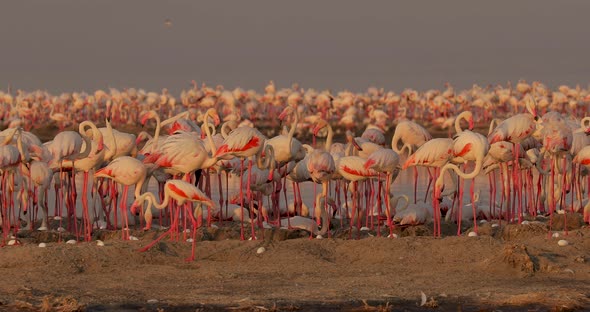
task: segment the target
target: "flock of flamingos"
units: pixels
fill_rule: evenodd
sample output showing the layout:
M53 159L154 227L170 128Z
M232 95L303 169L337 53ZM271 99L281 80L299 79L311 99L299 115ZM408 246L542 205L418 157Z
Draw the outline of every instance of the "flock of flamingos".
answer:
M458 235L462 234L461 222L472 222L475 236L479 219L521 223L526 216L548 216L551 222L555 213L566 215L583 212L585 222L590 222L589 186L590 146L590 117L583 118L590 103L590 90L562 86L553 91L541 83L520 81L515 85L479 87L457 91L448 83L443 90L418 91L407 89L400 93L373 88L361 93L321 91L294 86L278 89L271 80L262 93L250 90L203 86L194 85L176 98L165 89L160 93L134 89L55 94L44 91L0 92L0 117L6 128L0 135L2 243L15 242L19 229L65 231L61 222L81 240L91 241L93 230L122 228L122 239L130 239L130 218L140 222L139 226L150 230L154 218L166 231L144 251L164 236L180 238L180 233L192 233L194 245L196 229L201 226L222 226L228 222L239 222L242 239L256 238L256 229L285 227L307 229L312 236L330 235L330 223L362 230L388 231L393 238L393 227L434 222L434 236L441 236L441 220L458 223ZM464 204L464 182L485 174L489 176L488 200L478 201L482 190L469 183L469 204ZM414 178L414 194L399 194L392 185L402 170L411 170ZM60 130L51 141L43 142L30 131L53 122ZM312 208L302 200L300 183L310 181L319 186ZM419 176L428 177L426 194L417 194ZM128 133L116 129L153 129L155 122L155 132ZM239 179L239 189L230 191L228 179ZM151 178L159 186L156 192L148 191ZM52 230L49 218L60 221L60 227ZM83 185L76 185L76 175L83 176ZM436 130L440 138L433 138L427 129ZM313 141L299 141L313 135ZM81 209L76 207L81 195ZM326 137L317 143L316 136ZM393 138L386 138L393 129Z

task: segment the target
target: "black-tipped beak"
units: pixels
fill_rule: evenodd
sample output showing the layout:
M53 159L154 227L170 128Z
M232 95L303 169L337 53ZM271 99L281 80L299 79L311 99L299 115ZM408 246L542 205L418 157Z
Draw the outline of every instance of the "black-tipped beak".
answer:
M539 120L539 116L534 116L534 120L537 121Z

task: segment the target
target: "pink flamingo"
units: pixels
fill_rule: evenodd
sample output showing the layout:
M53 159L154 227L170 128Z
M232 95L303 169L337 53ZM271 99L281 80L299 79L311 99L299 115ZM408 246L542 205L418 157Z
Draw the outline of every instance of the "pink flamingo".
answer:
M460 170L458 166L452 163L448 163L443 166L440 174L435 183L435 189L434 196L435 205L438 205L438 200L441 196L441 192L443 185L443 177L446 170L452 170L457 174L464 179L474 179L481 171L484 159L489 149L489 144L487 140L483 135L469 131L463 131L453 141L453 162L464 163L468 161L475 161L475 167L472 172L467 174ZM440 213L435 216L435 235L440 236ZM458 235L461 234L461 210L460 208L458 219ZM463 192L460 187L459 194L459 207L462 207L462 200ZM471 195L471 202L474 203L474 192L473 187L474 183L472 182L472 186L470 191ZM474 230L477 234L477 223L474 219ZM473 204L474 216L476 215L475 211L476 207ZM438 212L439 206L436 211Z
M501 141L507 141L513 143L514 164L513 169L513 178L517 194L519 214L518 218L520 223L522 221L521 210L522 195L519 174L519 165L518 161L520 148L516 148L520 143L532 135L536 130L539 118L536 111L536 104L534 98L529 95L525 99L528 113L518 114L511 117L501 122L488 136L488 141L491 144Z
M242 159L241 163L240 176L242 176L244 172L244 159L261 153L266 137L260 133L257 129L248 127L238 127L228 134L223 143L217 150L214 156L220 158L229 154ZM246 197L251 198L250 180L252 176L248 175L248 183ZM243 220L241 221L241 239L244 240L244 231ZM240 179L240 198L243 198L243 185ZM252 166L252 160L249 160L248 171L251 172ZM244 204L242 200L240 204L243 219L243 217L243 210ZM252 239L255 239L254 228L252 224Z
M386 173L385 202L386 207L390 207L390 189L392 184L400 170L399 166L400 158L396 152L390 149L383 148L375 151L369 156L364 164L365 169L372 169L378 172L379 174ZM377 199L378 211L378 215L381 216L381 194L382 182L379 176L378 179L378 195ZM393 232L393 228L390 216L390 214L387 214L388 227L390 228L390 237L392 237ZM378 236L380 236L380 222L378 222Z
M426 142L432 139L431 134L422 126L412 121L407 120L403 120L396 126L391 145L393 150L401 156L404 149L408 149L408 155L412 154L414 148L422 146ZM417 186L418 172L416 168L414 168L414 204L417 200ZM400 150L399 146L400 140L403 146Z
M357 228L358 226L360 228L360 219L361 214L358 205L360 199L358 195L358 181L361 181L378 176L378 172L369 168L365 168L366 159L356 156L345 156L339 158L336 167L341 176L346 180L352 182L351 190L353 203L353 212L352 210L353 219L351 219L351 230L356 217Z
M185 260L190 261L195 260L196 234L196 230L200 223L200 220L195 220L201 215L200 206L202 203L211 209L217 209L218 207L214 202L195 186L190 183L180 180L168 180L164 186L164 197L161 203L158 203L154 194L150 192L143 193L135 199L131 207L132 213L146 201L149 203L145 210L144 216L146 223L144 230L148 230L152 222L152 213L151 209L152 205L157 209L163 209L168 206L171 200L175 200L179 206L189 202L194 202L198 204L194 211L194 215L191 218L193 224L192 235L192 242L191 257ZM176 226L171 226L170 229L155 240L139 250L143 252L148 250L165 236L171 233ZM174 223L179 221L175 218Z
M587 168L588 169L590 169L590 146L586 146L579 151L575 157L574 156L573 162L583 166ZM588 204L584 207L583 214L583 218L586 223L590 223L590 204Z
M147 170L144 164L140 161L134 158L127 156L122 156L110 162L107 166L96 171L94 175L95 179L101 177L111 179L118 183L123 185L123 196L120 207L125 224L122 235L123 239L128 240L129 238L129 233L127 207L128 187L135 184L135 188L134 195L137 199L141 193L141 189L145 181L147 173Z

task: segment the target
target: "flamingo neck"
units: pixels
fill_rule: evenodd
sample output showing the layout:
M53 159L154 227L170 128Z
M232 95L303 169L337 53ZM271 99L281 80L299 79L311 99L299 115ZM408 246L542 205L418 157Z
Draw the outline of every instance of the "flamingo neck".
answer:
M460 123L461 123L461 120L467 120L467 116L468 116L470 112L466 111L465 111L460 114L459 114L455 120L454 125L456 133L457 134L459 134L463 132L463 128L462 130Z
M210 113L209 115L209 113L205 115L204 121L205 129L204 129L207 135L207 140L210 147L210 153L208 153L209 160L210 158L211 160L211 156L215 153L216 149L215 145L213 141L211 131L209 127L209 121L208 121Z
M445 171L449 170L453 170L455 173L464 179L473 179L480 173L483 163L481 156L480 158L477 158L475 163L475 167L472 172L468 173L463 172L457 165L450 163L448 163L442 168L441 173L438 179L437 178L437 183L438 185L438 180L442 180L443 175Z
M328 132L325 144L325 150L328 151L330 150L333 140L333 135L334 135L332 127L328 124L327 125Z
M161 120L158 114L154 114L155 117L154 118L156 121L156 127L153 139L153 143L151 147L150 153L153 153L155 148L156 148L159 138L162 124L161 125Z

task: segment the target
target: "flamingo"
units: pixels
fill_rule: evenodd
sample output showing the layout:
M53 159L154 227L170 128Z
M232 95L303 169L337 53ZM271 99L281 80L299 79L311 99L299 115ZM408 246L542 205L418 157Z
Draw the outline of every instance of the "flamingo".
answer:
M92 228L88 205L88 183L89 171L95 169L103 163L105 155L105 151L102 131L101 133L93 122L87 120L79 124L79 133L86 133L86 127L90 127L93 131L93 140L90 147L86 146L85 149L90 149L87 157L73 161L66 160L62 162L62 166L73 168L77 171L82 171L84 174L82 193L82 199L85 240L90 242Z
M391 185L399 173L400 169L399 165L400 159L398 154L394 150L384 148L375 151L368 157L363 166L367 169L372 169L380 173L386 173L385 200L385 206L390 208L390 191ZM381 215L381 193L382 183L381 179L378 179L378 214ZM392 237L393 229L391 219L389 214L387 214L388 227L390 228L390 237ZM377 235L380 236L380 227ZM378 228L381 225L378 222Z
M136 197L131 207L131 212L135 213L136 209L142 205L146 200L148 203L144 215L146 223L145 231L150 228L152 221L152 214L151 207L158 209L162 209L168 206L170 200L175 200L179 206L189 202L196 202L198 205L194 212L195 219L200 214L201 204L203 204L211 209L218 209L217 205L201 191L196 187L190 183L180 180L168 180L164 187L164 198L161 203L158 203L154 194L150 192L144 193ZM191 216L193 225L192 238L192 246L191 257L186 260L191 262L195 257L196 235L197 221ZM170 229L155 240L139 251L147 251L164 237L172 232L175 227L173 225ZM175 219L175 223L179 221Z
M100 169L94 173L94 177L97 178L101 177L111 179L118 183L123 185L123 196L120 207L125 224L122 235L124 240L129 240L129 233L127 207L128 186L135 185L134 198L138 198L141 194L142 188L147 176L147 170L144 164L140 161L129 156L122 156L110 162L107 166Z
M223 143L217 150L213 157L220 158L227 155L232 155L242 159L240 172L240 176L242 176L244 172L244 159L261 153L266 137L260 133L257 129L248 127L238 127L228 134ZM251 199L250 180L250 174L248 177L248 183L246 196ZM240 179L240 198L243 198L243 185ZM241 239L244 240L244 227L242 221L241 228ZM251 172L252 166L252 160L250 160L248 166L249 172ZM256 237L252 226L252 240ZM243 215L243 201L241 201L241 205L242 217Z
M15 128L12 136L6 138L2 145L0 147L0 173L2 177L2 208L0 211L1 216L0 221L3 226L3 241L6 240L10 226L9 212L11 208L14 208L12 199L15 183L15 178L14 171L19 168L20 164L28 161L27 157L28 157L23 149L22 140L20 137L21 128ZM17 146L5 144L11 141L14 134L17 134ZM18 230L18 221L15 227L15 234Z
M486 137L480 134L466 130L459 134L453 141L453 161L460 163L464 163L468 161L475 161L475 166L473 171L467 174L460 170L458 166L450 162L446 164L442 167L441 172L435 183L435 204L439 203L436 199L441 198L441 191L443 184L443 178L445 171L452 170L457 174L464 179L474 179L481 171L484 159L489 149L489 144ZM440 215L435 210L435 235L440 236ZM461 210L459 210L458 235L461 235ZM462 191L460 188L459 197L459 206L462 207ZM471 200L474 202L473 182L472 181L471 194ZM477 234L477 223L474 219L474 230ZM473 209L476 209L474 204ZM474 211L474 216L477 214Z
M378 172L369 168L365 168L366 159L356 156L346 156L339 158L336 169L344 179L352 183L351 190L353 202L353 209L352 213L354 217L358 215L357 222L360 222L360 211L358 205L359 198L358 195L358 181L361 181L378 176ZM351 229L353 223L351 221Z
M432 139L432 137L428 131L418 124L412 121L407 120L403 120L396 126L391 145L393 150L401 156L404 149L408 149L408 156L411 154L414 148L422 146L426 142ZM416 168L414 168L414 204L417 200L417 186L418 172ZM398 146L401 141L403 146L400 150Z
M34 186L37 190L37 194L34 198L34 204L36 203L42 208L43 215L40 227L36 230L43 231L47 231L48 229L47 221L48 215L48 209L46 199L46 194L53 178L54 173L45 162L33 159L28 166L21 164L21 168L23 175L29 178Z

